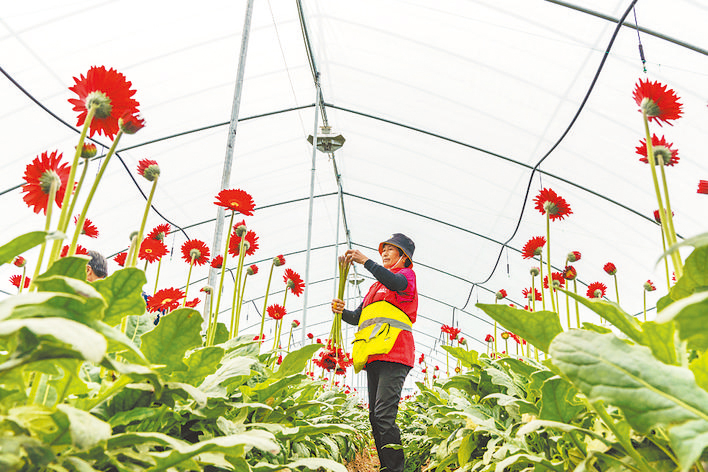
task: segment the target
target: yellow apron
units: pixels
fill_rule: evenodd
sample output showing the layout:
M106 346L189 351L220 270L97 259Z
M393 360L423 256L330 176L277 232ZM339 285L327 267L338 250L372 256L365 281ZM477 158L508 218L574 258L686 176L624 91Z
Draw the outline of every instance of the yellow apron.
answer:
M412 331L412 323L410 319L401 309L386 301L381 300L370 304L363 308L353 343L352 354L355 373L360 372L366 365L369 356L380 354L386 354L390 352L398 336L401 331Z

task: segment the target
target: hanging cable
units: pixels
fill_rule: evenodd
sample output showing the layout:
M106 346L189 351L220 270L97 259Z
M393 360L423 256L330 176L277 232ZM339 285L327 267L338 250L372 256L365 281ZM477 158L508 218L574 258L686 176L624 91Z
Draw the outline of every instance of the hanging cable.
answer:
M643 71L646 75L647 72L645 55L644 54L643 46L641 41L640 32L638 24L636 12L636 8L633 8L633 12L638 41L638 48L640 56L640 59L642 63Z

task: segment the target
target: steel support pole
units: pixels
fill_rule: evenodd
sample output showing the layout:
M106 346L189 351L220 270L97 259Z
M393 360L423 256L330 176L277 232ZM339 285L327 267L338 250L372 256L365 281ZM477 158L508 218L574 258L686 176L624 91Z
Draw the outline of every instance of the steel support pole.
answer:
M317 149L317 140L318 122L320 110L320 91L319 76L317 76L315 82L316 92L313 134L310 189L308 218L307 241L305 272L305 278L304 276L305 285L303 298L302 323L301 341L303 346L305 345L305 340L307 328L307 312L309 285L309 275L311 244L313 208L313 202L315 182L316 161Z
M236 81L232 105L232 109L227 139L226 151L223 166L221 184L219 191L229 188L234 149L242 91L245 67L254 1L248 0L245 15ZM214 256L221 254L222 236L225 214L224 207L217 206L217 214L212 249ZM217 295L216 291L220 288L215 286L217 274L217 269L209 268L208 285L214 288L211 294L207 294L204 306L204 319L208 321L210 313L211 297ZM218 313L214 313L216 324L218 320Z

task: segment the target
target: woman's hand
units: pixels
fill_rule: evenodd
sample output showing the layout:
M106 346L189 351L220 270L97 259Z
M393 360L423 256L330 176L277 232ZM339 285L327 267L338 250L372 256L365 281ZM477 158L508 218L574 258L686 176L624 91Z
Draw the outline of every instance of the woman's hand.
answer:
M344 256L344 260L348 262L355 262L363 265L368 259L360 250L350 249L345 252Z
M332 311L334 313L341 314L344 308L345 308L345 304L343 300L336 298L334 299L333 299L331 303Z

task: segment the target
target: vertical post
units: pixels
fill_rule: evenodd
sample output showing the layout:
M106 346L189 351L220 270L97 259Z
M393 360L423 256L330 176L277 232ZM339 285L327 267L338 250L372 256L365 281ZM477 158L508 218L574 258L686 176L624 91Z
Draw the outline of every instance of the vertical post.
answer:
M244 22L237 74L232 106L232 110L227 140L226 152L223 167L220 191L229 187L232 166L234 146L237 128L245 67L254 1L248 0ZM217 214L212 249L214 256L220 254L225 212L223 207L217 205ZM204 319L208 320L211 297L215 295L219 287L215 287L217 270L210 266L208 280L208 285L215 289L205 297ZM218 313L214 313L215 323L218 318Z
M305 285L303 299L303 317L301 339L303 347L305 344L305 339L307 328L307 310L309 286L309 273L311 246L312 224L313 204L315 181L318 121L320 108L320 92L319 75L317 75L315 82L316 90L314 126L313 132L311 174L309 204L308 218L307 241L305 275Z

